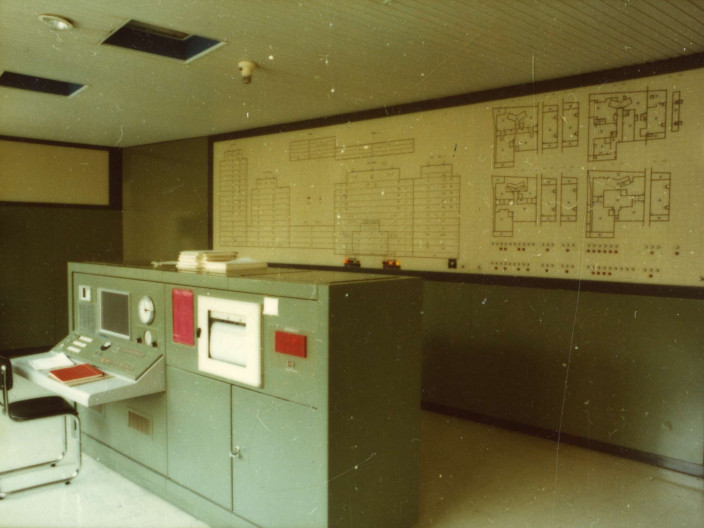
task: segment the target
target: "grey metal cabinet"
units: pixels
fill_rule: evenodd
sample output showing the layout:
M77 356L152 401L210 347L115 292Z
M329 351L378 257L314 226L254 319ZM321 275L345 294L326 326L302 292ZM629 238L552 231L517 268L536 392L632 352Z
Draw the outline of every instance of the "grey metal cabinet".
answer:
M327 458L321 455L326 449L326 430L322 413L310 407L233 386L232 395L232 405L233 498L234 513L262 527L296 526L301 528L326 526L327 521L326 497L327 493Z
M168 477L178 483L211 501L227 509L232 509L232 485L230 455L231 422L230 413L230 385L226 383L171 367L167 367L168 398L167 403L168 437Z
M251 272L247 276L180 272L175 270L74 263L68 268L74 296L71 312L79 323L94 328L98 319L93 312L81 311L81 286L118 289L127 296L133 317L128 336L114 338L121 343L148 343L165 357L165 393L125 400L114 407L126 410L128 418L104 419L99 414L86 421L86 451L212 526L273 528L364 527L408 528L417 520L419 473L420 347L422 285L419 279L327 271L268 269ZM146 294L156 301L154 320L146 327L138 307ZM128 440L137 435L154 444L149 450ZM138 463L155 450L159 451L156 465Z
M320 412L311 407L268 396L169 366L167 373L169 395L167 408L169 448L168 476L172 480L213 502L260 526L271 527L294 525L300 528L321 526L326 523L327 459L319 454L325 450L325 424ZM231 413L221 411L228 408L219 402L229 401L233 401Z

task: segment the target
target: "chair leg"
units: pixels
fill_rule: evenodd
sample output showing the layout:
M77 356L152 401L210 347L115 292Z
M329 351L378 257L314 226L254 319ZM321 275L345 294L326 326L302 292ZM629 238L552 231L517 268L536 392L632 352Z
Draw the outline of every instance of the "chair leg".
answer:
M47 466L54 466L62 460L64 459L68 451L68 438L69 440L68 422L71 416L67 415L64 418L64 427L63 450L59 457L51 460L41 462L31 465L0 472L0 477L6 476L11 474L30 470Z
M63 482L67 484L79 474L82 465L81 436L80 420L78 416L70 415L65 415L64 422L63 453L56 459L9 470L0 473L0 478L50 467L55 467L59 462L65 458L68 453L70 442L74 447L74 455L76 462L76 466L74 472L69 476L58 479L8 491L4 491L0 490L0 499L3 499L6 495L47 485ZM75 441L71 443L69 438L75 434Z

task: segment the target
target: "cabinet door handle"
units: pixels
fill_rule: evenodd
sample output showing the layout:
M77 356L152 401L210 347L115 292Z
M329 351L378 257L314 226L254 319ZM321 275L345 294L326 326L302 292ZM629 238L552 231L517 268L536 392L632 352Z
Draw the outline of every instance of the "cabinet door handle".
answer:
M230 457L233 458L241 458L241 451L240 447L237 446L236 445L230 453Z

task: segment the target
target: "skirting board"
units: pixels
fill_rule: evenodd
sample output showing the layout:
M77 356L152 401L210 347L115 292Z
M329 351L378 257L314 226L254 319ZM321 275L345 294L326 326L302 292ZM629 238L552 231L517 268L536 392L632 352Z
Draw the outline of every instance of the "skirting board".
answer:
M556 431L506 420L430 402L422 402L422 408L425 410L498 427L529 435L560 442L640 462L704 479L704 465L697 464L656 454L629 448L565 433L560 434Z
M167 501L183 511L201 520L213 528L255 528L255 526L233 513L223 509L201 496L183 487L164 476L150 469L136 461L120 453L103 443L83 433L82 438L82 449L84 453L92 457L97 461L120 474L129 480Z

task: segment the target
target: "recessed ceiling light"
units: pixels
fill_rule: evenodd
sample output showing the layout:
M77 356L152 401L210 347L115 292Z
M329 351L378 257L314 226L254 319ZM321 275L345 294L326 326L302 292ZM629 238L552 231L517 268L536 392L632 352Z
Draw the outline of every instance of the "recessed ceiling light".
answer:
M189 62L224 44L223 42L196 35L191 34L134 20L129 20L101 43L179 60L185 62Z
M74 23L69 19L61 16L49 14L41 14L38 18L45 24L52 29L61 31L71 29L74 27Z
M0 87L6 87L69 97L73 96L83 90L87 86L82 84L63 81L7 71L3 71L0 75Z

